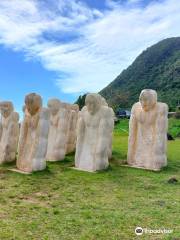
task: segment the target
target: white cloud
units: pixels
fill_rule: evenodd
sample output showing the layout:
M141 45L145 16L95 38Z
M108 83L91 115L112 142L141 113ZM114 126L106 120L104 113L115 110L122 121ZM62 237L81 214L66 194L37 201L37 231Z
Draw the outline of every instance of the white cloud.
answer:
M155 1L145 7L134 4L141 1L130 0L124 6L118 2L107 0L108 8L102 12L99 10L90 8L84 3L74 0L54 0L54 9L49 8L40 1L36 0L0 0L0 43L15 50L24 51L26 58L35 58L39 60L45 68L55 71L60 78L54 80L63 92L68 93L98 91L104 87L109 83L125 68L131 63L140 52L149 46L164 38L180 35L180 30L179 26L180 18L180 0L166 0L159 2ZM77 37L62 41L68 35ZM60 36L61 40L57 40Z

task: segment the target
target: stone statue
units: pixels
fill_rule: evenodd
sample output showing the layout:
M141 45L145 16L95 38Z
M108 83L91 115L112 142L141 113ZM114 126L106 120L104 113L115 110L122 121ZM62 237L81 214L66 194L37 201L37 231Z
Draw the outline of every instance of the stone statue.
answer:
M69 118L68 130L67 135L66 153L66 154L71 153L75 151L76 141L77 136L76 132L78 117L79 110L79 106L76 104L72 104L74 105L70 105Z
M88 171L92 171L101 170L107 168L109 164L108 160L110 136L111 136L113 130L112 123L112 117L109 113L109 108L102 105L102 97L98 94L87 94L85 101L85 105L79 114L78 124L77 131L77 138L75 158L75 166L80 169Z
M114 112L112 108L108 107L108 104L105 98L104 97L100 97L102 98L102 104L103 106L107 106L109 109L109 116L111 116L112 120L111 118L112 129L114 129L114 122L115 116ZM109 147L108 156L110 160L112 157L112 146L113 132L111 132L109 138Z
M12 102L6 101L0 103L1 116L0 125L0 163L11 162L15 160L16 158L17 149L19 134L19 114L16 112L14 112L14 108Z
M49 161L57 161L62 160L65 158L66 150L67 134L68 122L68 113L61 103L58 99L50 99L48 102L48 107L50 111L50 126L48 140L48 145L46 159Z
M168 112L168 106L164 103L157 102L157 95L156 91L149 89L144 89L140 95L139 102L135 103L132 108L130 121L129 128L129 133L128 156L128 164L136 167L140 167L153 170L158 170L167 165L166 150L167 135L168 119L167 120Z
M47 143L49 127L49 113L48 109L42 108L42 97L34 93L26 95L25 100L24 115L24 119L21 125L20 133L19 146L19 150L17 162L17 168L22 171L31 173L29 172L37 171L45 169L46 165L45 159L47 148Z

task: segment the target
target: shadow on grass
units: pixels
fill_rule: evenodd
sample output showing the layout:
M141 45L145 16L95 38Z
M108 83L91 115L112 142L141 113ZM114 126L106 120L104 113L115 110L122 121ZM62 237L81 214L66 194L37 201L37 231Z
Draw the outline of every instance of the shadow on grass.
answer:
M1 167L5 168L9 168L16 167L16 162L14 160L13 162L5 163L1 164Z
M177 165L173 163L173 164L169 162L167 166L162 168L161 171L161 172L165 174L170 173L175 173L179 172L180 165L179 167L177 163Z

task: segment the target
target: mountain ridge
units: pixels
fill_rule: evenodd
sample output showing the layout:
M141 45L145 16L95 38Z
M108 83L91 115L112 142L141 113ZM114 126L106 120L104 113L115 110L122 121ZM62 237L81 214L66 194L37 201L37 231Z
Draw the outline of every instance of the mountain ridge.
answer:
M140 54L128 68L124 70L106 87L99 92L104 97L105 97L110 106L111 106L115 109L119 107L124 108L131 108L134 102L137 102L141 90L147 88L156 90L158 94L158 101L166 102L169 106L170 110L175 110L176 106L180 103L180 37L174 37L165 39L149 47Z

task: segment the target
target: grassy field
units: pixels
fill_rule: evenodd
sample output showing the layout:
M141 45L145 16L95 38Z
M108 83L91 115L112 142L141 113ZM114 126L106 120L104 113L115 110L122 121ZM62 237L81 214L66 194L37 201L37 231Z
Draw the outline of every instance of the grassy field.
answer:
M155 172L129 168L120 166L126 159L128 131L127 121L123 120L119 125L115 127L113 145L113 157L109 169L96 173L90 173L74 170L70 168L73 164L74 156L69 154L63 162L49 163L47 169L42 172L33 173L32 175L23 175L6 170L12 165L4 165L0 167L0 240L41 240L74 240L132 240L137 239L154 240L158 239L173 240L180 240L180 203L179 199L180 195L180 139L168 142L168 166L159 173ZM134 230L138 225L144 228L155 229L164 228L173 230L173 234L145 234L139 237L135 235ZM179 181L176 183L168 183L168 179L175 176Z
M174 137L179 137L180 139L180 119L170 118L169 121L169 133Z

